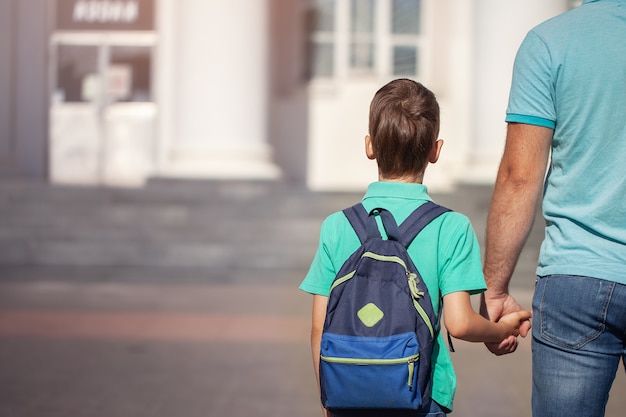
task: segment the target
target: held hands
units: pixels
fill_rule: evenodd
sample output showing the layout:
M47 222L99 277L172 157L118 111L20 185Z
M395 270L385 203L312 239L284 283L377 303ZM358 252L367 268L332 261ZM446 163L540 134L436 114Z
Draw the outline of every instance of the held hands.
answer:
M506 354L512 353L517 349L518 343L517 335L526 337L532 326L530 320L532 313L523 309L523 307L509 294L505 294L498 296L490 296L489 291L481 296L481 305L480 310L482 315L491 320L508 326L510 336L498 343L485 343L486 347L494 354L498 356Z
M507 314L501 317L498 321L498 323L504 325L508 329L507 332L511 336L516 337L520 335L521 329L528 321L532 317L532 313L529 311L524 310L516 312Z

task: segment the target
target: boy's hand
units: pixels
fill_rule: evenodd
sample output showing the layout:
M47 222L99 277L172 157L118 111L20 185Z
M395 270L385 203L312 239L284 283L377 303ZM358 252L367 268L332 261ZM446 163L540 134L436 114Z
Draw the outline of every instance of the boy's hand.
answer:
M488 349L497 356L508 354L515 352L518 346L518 340L517 338L520 334L520 329L522 326L530 329L531 324L529 320L533 314L529 311L520 311L505 315L497 322L508 327L509 336L505 338L499 343L485 343Z
M526 335L531 325L529 320L532 316L532 312L525 310L511 313L502 316L498 322L504 324L509 327L510 331L510 335L515 336L515 337L519 336L522 328L526 329Z

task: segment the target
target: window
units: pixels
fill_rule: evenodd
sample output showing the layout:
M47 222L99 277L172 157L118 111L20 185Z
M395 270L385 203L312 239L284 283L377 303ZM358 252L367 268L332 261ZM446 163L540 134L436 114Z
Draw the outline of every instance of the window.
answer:
M56 48L57 66L56 76L55 101L72 103L99 101L104 99L108 102L149 102L153 100L151 89L151 65L152 47L145 46L58 44Z
M306 23L307 21L307 33L310 33L310 40L307 55L308 78L329 77L333 76L335 42L336 0L315 0L307 10Z
M307 7L307 25L309 44L307 58L308 79L337 78L355 76L400 76L417 77L420 73L420 52L423 43L422 0L305 0Z
M374 68L375 40L375 0L351 0L350 5L350 67L353 72L371 73Z
M393 51L392 74L395 76L412 76L417 75L418 71L419 45L419 36L421 31L420 12L421 4L420 0L392 0L392 21L391 26Z

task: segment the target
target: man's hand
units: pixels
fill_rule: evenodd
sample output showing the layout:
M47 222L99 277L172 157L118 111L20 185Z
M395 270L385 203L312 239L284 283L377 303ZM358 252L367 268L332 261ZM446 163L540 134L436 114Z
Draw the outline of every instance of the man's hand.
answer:
M496 295L489 292L489 290L481 295L481 300L480 313L486 318L492 321L497 322L503 315L518 311L525 310L510 294L502 294ZM515 352L519 343L515 336L510 336L499 343L484 343L489 351L498 356ZM520 336L526 337L532 326L530 321L526 321L520 328Z

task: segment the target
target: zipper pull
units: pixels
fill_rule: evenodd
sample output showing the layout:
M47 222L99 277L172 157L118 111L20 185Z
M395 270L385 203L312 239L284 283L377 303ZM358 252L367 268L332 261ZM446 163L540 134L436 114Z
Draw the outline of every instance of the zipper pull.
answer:
M408 360L408 385L411 389L412 391L413 385L413 380L415 369L415 365L418 359L418 357L413 357Z

